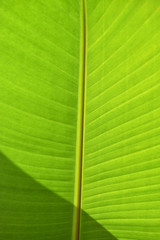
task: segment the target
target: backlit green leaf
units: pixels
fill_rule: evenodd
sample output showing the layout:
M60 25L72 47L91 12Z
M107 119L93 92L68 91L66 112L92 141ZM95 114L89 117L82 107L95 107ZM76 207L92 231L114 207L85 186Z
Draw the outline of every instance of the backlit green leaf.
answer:
M0 240L143 240L160 240L160 139L159 135L160 123L160 29L160 1L155 0L29 0L0 0L0 7L0 125Z

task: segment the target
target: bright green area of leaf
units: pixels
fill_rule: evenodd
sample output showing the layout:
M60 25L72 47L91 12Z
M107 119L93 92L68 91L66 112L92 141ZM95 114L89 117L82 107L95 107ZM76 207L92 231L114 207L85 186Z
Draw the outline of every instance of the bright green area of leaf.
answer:
M49 0L44 3L41 1L18 1L13 1L12 6L9 1L2 1L0 8L1 29L0 46L1 55L0 60L1 75L0 78L1 83L0 86L1 98L0 100L1 122L0 126L1 130L1 150L14 162L39 182L49 189L72 201L73 195L74 172L76 135L77 107L78 78L79 74L79 4L71 1L61 1L53 2Z
M73 206L75 202L75 185L78 175L76 171L78 146L77 141L77 124L80 110L78 106L78 94L82 92L81 78L83 69L82 46L83 36L81 24L81 2L76 0L27 0L0 0L0 67L1 71L0 82L0 240L73 240L72 233L75 226L73 221L76 210ZM159 76L160 54L160 2L156 0L85 0L86 8L86 57L85 128L82 197L81 226L81 240L158 240L160 236L160 205L159 201L160 195L160 159L159 138L160 114L160 85Z
M82 208L115 236L121 240L155 240L160 239L160 152L159 146L160 142L159 132L160 120L160 22L160 1L154 0L151 1L139 0L124 1L126 0L100 1L87 0L87 72L85 141L84 146L85 146L83 174ZM107 239L97 235L97 239ZM91 234L86 240L93 239ZM83 240L83 227L82 229L82 240Z

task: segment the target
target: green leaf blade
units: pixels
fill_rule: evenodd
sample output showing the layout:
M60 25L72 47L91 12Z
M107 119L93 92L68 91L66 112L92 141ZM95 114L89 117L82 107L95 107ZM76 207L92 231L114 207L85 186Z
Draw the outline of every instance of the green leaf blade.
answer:
M0 223L1 227L0 234L0 238L6 240L17 239L54 239L71 239L72 235L72 231L74 210L74 199L76 151L77 119L78 112L77 105L78 100L80 40L80 10L78 2L68 1L27 1L1 1L0 12L0 19L3 24L1 29L0 44L1 55L0 60L1 75L0 80L0 149L2 153L0 162L1 166L1 189L6 189L2 191L1 204Z
M159 85L159 38L160 34L159 29L160 16L159 5L158 1L87 1L87 37L87 71L85 140L83 176L82 208L92 217L106 229L119 239L156 239L160 237L159 228L159 148L159 94L160 90ZM88 235L87 240L93 239L92 233L88 231ZM97 235L94 239L106 239ZM82 227L82 235L84 240L85 233ZM82 226L85 219L82 215Z

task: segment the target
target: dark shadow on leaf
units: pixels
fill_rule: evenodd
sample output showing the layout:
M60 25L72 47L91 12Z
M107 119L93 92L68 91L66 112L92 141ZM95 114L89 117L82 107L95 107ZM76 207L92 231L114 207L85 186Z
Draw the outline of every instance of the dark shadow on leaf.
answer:
M4 154L0 153L0 239L5 240L71 240L72 236L72 222L73 204L47 189L38 183L10 161ZM90 239L95 240L116 240L116 238L112 235L92 218L86 213L82 211L83 224L81 226L82 233L81 236L81 240L86 240Z

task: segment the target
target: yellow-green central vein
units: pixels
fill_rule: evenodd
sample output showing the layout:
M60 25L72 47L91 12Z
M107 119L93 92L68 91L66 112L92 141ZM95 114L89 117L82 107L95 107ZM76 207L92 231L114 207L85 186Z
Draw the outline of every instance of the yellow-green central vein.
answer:
M81 206L81 202L82 182L82 173L83 157L83 153L84 143L83 145L84 139L84 125L85 105L85 78L86 72L85 74L86 58L86 28L85 7L85 0L81 0L81 35L80 56L80 70L78 98L78 116L77 135L76 156L76 165L75 186L75 197L74 204L75 208L74 210L73 227L73 231L72 240L79 240L80 234L80 226Z

